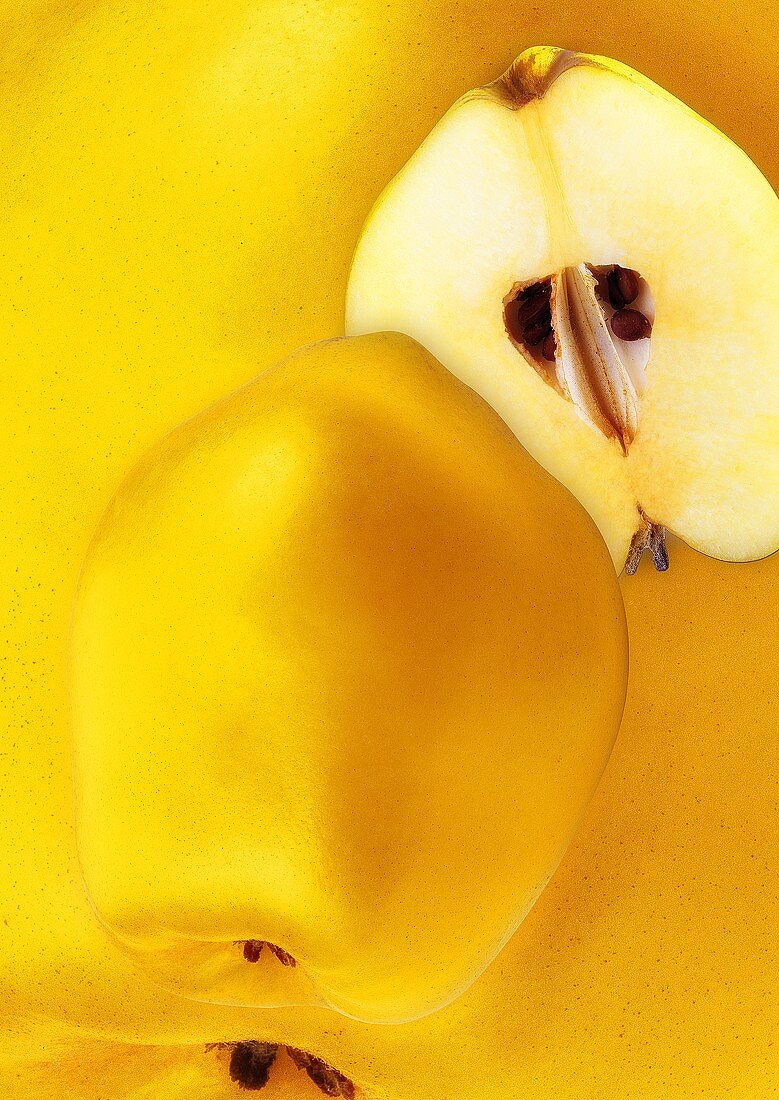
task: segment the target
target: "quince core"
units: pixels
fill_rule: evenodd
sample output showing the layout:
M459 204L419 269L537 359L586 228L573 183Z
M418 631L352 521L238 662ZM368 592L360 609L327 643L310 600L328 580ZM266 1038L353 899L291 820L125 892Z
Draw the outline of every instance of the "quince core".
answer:
M415 1019L451 1001L484 970L532 906L565 851L606 764L621 716L628 667L624 614L615 572L597 528L573 497L530 458L491 408L405 335L381 334L307 347L175 430L150 451L117 491L99 527L82 570L71 641L78 844L83 875L95 911L117 946L163 986L198 1000L249 1006L323 1004L358 1019L388 1022Z
M366 223L354 257L347 300L347 333L393 328L413 336L493 405L536 459L572 491L595 519L618 567L634 571L643 550L650 550L658 569L666 569L665 528L706 554L732 561L759 559L779 547L779 355L775 334L779 316L779 199L748 157L711 125L649 80L614 60L551 47L526 50L500 79L465 95L453 106L382 195Z

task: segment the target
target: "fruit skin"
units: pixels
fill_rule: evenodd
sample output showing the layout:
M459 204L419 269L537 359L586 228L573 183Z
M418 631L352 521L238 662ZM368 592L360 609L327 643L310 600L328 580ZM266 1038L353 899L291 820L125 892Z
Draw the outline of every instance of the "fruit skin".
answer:
M632 544L651 525L669 529L702 552L730 561L758 560L779 548L779 449L775 443L779 412L779 364L773 332L779 320L779 198L749 158L712 126L647 78L610 58L545 46L527 48L499 80L461 96L378 199L356 248L347 296L346 329L350 335L387 327L411 334L495 407L533 456L569 488L593 515L621 570ZM652 291L655 324L634 313L652 339L636 417L634 383L625 371L594 387L630 395L625 412L613 418L623 399L604 402L615 410L600 423L581 383L583 371L560 367L553 387L508 336L502 308L511 289L587 263L606 266L617 262L638 269ZM607 333L603 350L593 357L592 374L601 379L603 359L619 361Z
M83 875L96 911L121 943L171 989L206 1000L259 1005L322 1002L358 1019L400 1022L440 1009L474 981L522 920L560 859L602 773L619 726L627 678L627 643L621 597L607 549L584 509L528 456L492 409L406 336L380 334L306 347L169 434L143 458L115 494L100 524L82 570L72 627L72 701L78 842ZM250 967L234 942L252 939L280 945L298 964L283 969L269 952Z
M134 1043L200 1043L249 1037L278 1025L280 1038L315 1048L385 1097L451 1097L488 1073L494 1098L514 1100L522 1078L552 1100L588 1089L594 1100L611 1100L615 1071L626 1093L646 1100L733 1088L752 1098L775 1089L775 979L766 935L766 887L777 871L755 841L774 834L775 690L767 672L776 649L777 561L733 570L678 547L663 590L641 569L625 591L635 667L626 725L588 817L550 885L517 936L474 988L499 971L502 985L460 1017L457 1001L440 1020L448 1040L412 1029L362 1028L320 1011L266 1013L188 1001L153 987L108 940L89 909L76 862L64 652L73 592L91 532L115 485L160 433L297 346L339 332L347 270L358 231L375 198L458 94L493 79L525 45L543 38L625 59L715 122L779 184L779 153L771 111L778 9L746 0L741 22L718 0L682 7L674 0L654 0L631 9L639 34L626 39L624 5L564 7L548 0L520 10L515 2L400 5L353 3L338 20L331 9L291 0L280 21L278 3L220 3L220 17L196 2L132 9L113 3L8 3L2 9L4 129L0 187L8 198L3 243L4 384L0 393L7 444L0 494L3 599L2 702L9 726L0 763L0 999L6 1079L22 1096L28 1055L38 1054L47 1068L28 1095L37 1100L54 1079L64 1097L82 1097L53 1038L88 1060L90 1036ZM704 996L694 988L698 956L725 967ZM717 876L704 880L698 854L702 843L720 845L705 860ZM491 1041L485 1028L498 1019L505 1028Z

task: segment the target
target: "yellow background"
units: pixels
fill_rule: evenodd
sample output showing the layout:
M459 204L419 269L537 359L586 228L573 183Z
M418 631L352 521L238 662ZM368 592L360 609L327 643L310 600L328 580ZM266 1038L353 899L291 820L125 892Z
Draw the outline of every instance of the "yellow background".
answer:
M511 943L473 989L444 1013L402 1028L354 1026L320 1010L274 1016L193 1004L149 992L94 924L79 882L73 840L65 670L67 624L77 572L89 535L115 484L155 438L295 346L339 332L347 267L360 225L378 193L452 101L470 86L492 79L529 44L548 43L617 57L667 88L737 141L777 187L776 46L779 19L773 2L679 4L676 0L580 5L346 2L84 3L4 5L2 28L2 376L3 476L0 485L0 560L4 623L0 668L4 730L0 747L0 1011L4 1073L22 1097L14 1059L50 1056L53 1037L79 1033L158 1043L282 1037L327 1058L377 1098L484 1097L764 1097L779 1087L777 956L779 753L776 733L779 558L748 566L719 565L672 543L670 574L622 579L632 641L631 687L623 732L586 822L549 888Z

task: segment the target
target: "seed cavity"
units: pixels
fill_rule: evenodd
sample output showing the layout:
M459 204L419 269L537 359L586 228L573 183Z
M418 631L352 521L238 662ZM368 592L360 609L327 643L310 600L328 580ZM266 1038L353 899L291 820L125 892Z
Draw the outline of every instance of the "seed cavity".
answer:
M528 284L514 284L504 300L504 324L509 337L549 385L563 397L573 403L579 416L607 437L615 439L625 455L638 430L640 400L649 355L648 346L638 343L651 335L654 310L648 286L637 271L617 265L594 266L581 263Z

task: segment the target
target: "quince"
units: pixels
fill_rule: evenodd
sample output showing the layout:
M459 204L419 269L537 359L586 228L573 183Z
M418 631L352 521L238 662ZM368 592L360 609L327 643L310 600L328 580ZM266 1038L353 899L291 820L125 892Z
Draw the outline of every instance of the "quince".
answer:
M491 409L405 336L382 334L309 346L177 429L146 455L114 496L87 555L74 612L72 642L77 831L82 871L95 910L119 944L170 989L199 999L243 1005L325 1004L362 1020L414 1019L451 1001L479 975L523 919L561 858L605 765L622 713L628 665L622 601L609 555L595 526L573 497L531 460Z
M537 460L569 487L595 518L619 567L634 572L643 550L650 550L659 569L666 569L665 528L708 555L737 562L759 558L779 547L779 354L775 337L779 313L779 198L743 151L671 95L623 64L604 57L547 47L527 49L499 80L466 94L452 107L379 199L364 229L354 258L347 305L347 332L393 329L411 334L494 406Z

